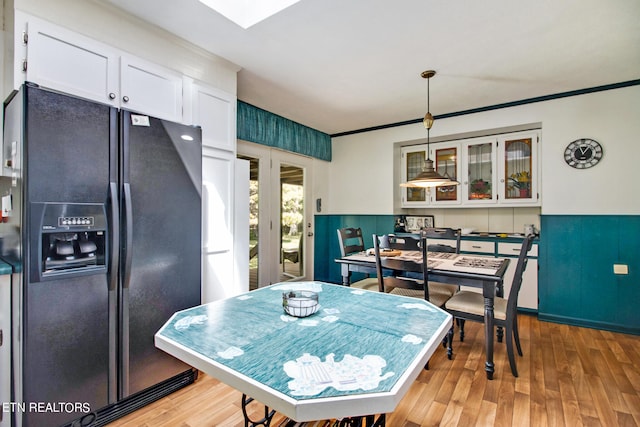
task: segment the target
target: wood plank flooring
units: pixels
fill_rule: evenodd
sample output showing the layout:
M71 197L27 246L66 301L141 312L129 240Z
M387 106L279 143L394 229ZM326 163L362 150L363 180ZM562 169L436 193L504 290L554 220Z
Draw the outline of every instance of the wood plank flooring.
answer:
M439 347L429 363L430 369L423 371L393 413L387 415L387 427L453 426L640 426L640 337L538 321L534 316L520 315L519 320L524 357L517 357L519 377L515 379L511 374L504 343L495 345L495 376L493 381L486 380L484 369L483 329L479 323L467 322L465 326L465 341L461 343L456 333L453 361L447 360L445 348ZM239 427L244 425L240 404L241 393L202 373L196 383L115 422L108 427L198 427L221 426ZM271 425L278 427L285 417L277 413ZM263 409L255 406L256 418Z

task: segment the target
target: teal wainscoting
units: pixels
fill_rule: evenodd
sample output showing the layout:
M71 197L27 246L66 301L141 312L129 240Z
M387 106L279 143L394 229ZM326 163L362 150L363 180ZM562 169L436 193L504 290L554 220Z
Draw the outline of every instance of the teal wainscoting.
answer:
M339 265L333 261L341 256L337 236L337 229L347 227L362 228L366 249L373 247L372 235L393 233L394 226L394 215L315 215L314 278L313 279L333 283L342 283ZM353 272L352 281L359 280L365 276Z
M542 320L640 335L640 216L604 215L583 216L567 215L542 215L541 220L541 231L539 251L539 304L538 317ZM614 275L613 264L627 264L629 275Z

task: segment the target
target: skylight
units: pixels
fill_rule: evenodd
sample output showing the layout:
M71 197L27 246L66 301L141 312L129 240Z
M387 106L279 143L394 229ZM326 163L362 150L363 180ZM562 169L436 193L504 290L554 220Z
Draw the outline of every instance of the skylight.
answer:
M238 25L245 29L269 17L298 2L300 0L201 0L199 1L221 14Z

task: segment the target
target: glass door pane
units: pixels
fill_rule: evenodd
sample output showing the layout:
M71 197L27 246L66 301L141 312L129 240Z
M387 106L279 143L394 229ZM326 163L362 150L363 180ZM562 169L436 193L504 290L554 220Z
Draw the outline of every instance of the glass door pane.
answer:
M480 144L472 144L468 146L468 180L469 184L468 189L467 200L489 200L493 198L493 193L492 184L493 178L492 173L493 143L482 143Z
M406 152L406 177L407 181L412 180L423 170L426 156L426 151ZM424 202L426 199L426 188L406 188L406 202Z
M532 195L531 189L532 169L532 138L523 138L519 139L506 140L504 147L504 168L505 174L503 178L505 183L505 199L531 199Z
M259 258L259 210L260 206L259 201L259 159L247 156L239 155L236 157L250 161L249 200L249 289L253 290L258 288Z
M440 175L457 181L457 148L453 147L452 148L436 149L435 154L435 160L436 170ZM451 186L440 186L435 188L435 193L436 201L453 201L457 200L457 192L458 186L453 185Z
M300 167L284 164L280 164L280 198L281 202L280 211L280 248L282 269L281 274L281 280L290 280L304 277L303 247L304 219L304 170Z

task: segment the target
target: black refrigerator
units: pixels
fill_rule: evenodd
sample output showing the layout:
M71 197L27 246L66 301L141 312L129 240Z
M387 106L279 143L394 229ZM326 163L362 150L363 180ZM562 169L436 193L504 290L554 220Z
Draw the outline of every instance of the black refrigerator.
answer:
M154 347L154 334L175 311L201 304L201 129L178 124L61 94L26 83L5 102L4 144L5 174L11 177L12 210L8 227L18 235L13 245L7 238L1 254L16 266L12 288L13 347L12 353L14 425L29 427L70 425L96 426L105 424L194 381L198 372Z

